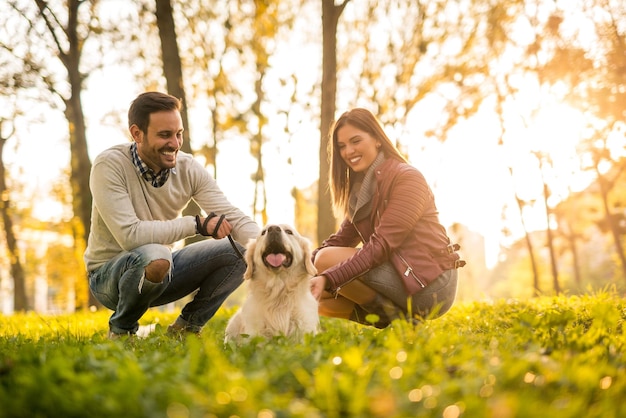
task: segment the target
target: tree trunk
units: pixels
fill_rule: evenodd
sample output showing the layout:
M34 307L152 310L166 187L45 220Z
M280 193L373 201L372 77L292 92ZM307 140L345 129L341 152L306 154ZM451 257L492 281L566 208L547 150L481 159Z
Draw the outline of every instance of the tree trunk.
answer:
M261 106L264 96L262 85L266 69L264 65L260 64L257 59L257 68L258 72L255 87L256 99L252 105L252 111L259 122L258 122L256 131L251 139L251 153L257 161L257 168L254 177L255 186L254 190L253 207L253 214L257 216L259 199L263 199L260 212L262 225L264 225L268 222L267 207L267 199L265 179L265 175L262 156L263 135L262 133L266 118L261 113Z
M539 277L537 263L535 259L533 245L523 217L523 201L516 196L516 199L524 232L526 245L529 253L529 257L531 264L531 269L533 277L533 296L540 296L541 292L539 282Z
M607 180L600 172L596 164L596 173L598 177L598 182L600 186L600 191L605 218L612 234L617 254L620 260L623 278L626 280L626 258L624 254L624 249L621 240L620 229L611 213L609 202L609 191L611 188Z
M531 239L523 215L524 200L519 197L517 190L514 189L514 193L524 233L525 242L529 253L529 257L531 265L531 269L533 277L533 296L539 296L541 293L540 289L538 269L534 254L534 251ZM506 88L505 92L501 91L501 87L496 86L497 96L496 108L499 119L501 131L499 141L499 145L504 145L504 139L506 134L503 105L505 101L505 98L510 91L510 85L501 86ZM513 167L510 164L508 168L511 179L514 179Z
M89 235L91 211L92 200L89 185L89 178L91 167L91 163L89 158L86 138L84 117L80 95L81 93L80 81L72 80L72 94L70 98L66 103L65 115L68 122L70 134L71 168L70 181L71 185L74 216L79 218L83 227L80 237L83 241L81 245L85 247Z
M553 280L553 289L558 296L561 292L558 276L558 271L557 262L554 249L554 241L553 234L552 230L550 226L550 210L548 204L548 200L550 192L548 186L544 180L543 185L543 196L546 214L546 219L547 225L546 229L547 235L547 243L549 251L551 267L551 271Z
M28 302L25 287L25 273L20 261L16 238L14 232L13 223L11 215L10 200L8 196L5 178L6 175L3 157L3 151L7 138L0 138L0 216L3 222L7 248L10 259L10 270L14 285L14 311L28 311Z
M80 71L80 60L85 39L80 37L78 31L79 8L84 2L80 0L69 0L66 5L68 13L66 27L55 28L60 22L49 8L47 2L40 0L35 0L41 16L44 20L51 35L55 40L59 28L67 37L68 48L64 50L61 43L57 42L59 59L67 70L67 80L70 86L70 98L63 98L60 93L52 88L51 91L61 97L65 106L65 116L68 122L71 157L70 183L72 192L72 205L77 230L75 244L82 255L89 237L92 199L89 187L89 179L91 167L91 163L88 152L85 121L81 99L84 76ZM86 299L90 305L100 306L91 293L79 295L77 291L78 305L87 308Z
M181 58L180 58L174 19L172 14L173 10L170 0L156 0L156 20L160 37L163 68L168 93L182 100L183 104L181 111L181 116L184 128L182 150L188 153L192 153L192 149L190 143L190 135L185 91L184 87Z
M582 282L580 268L580 263L578 254L577 243L577 239L574 233L572 233L570 227L570 233L567 238L569 243L570 250L572 254L574 275L576 286L578 291L582 290Z
M177 38L173 16L173 10L170 0L156 0L156 18L161 45L163 69L168 93L182 100L181 118L184 127L182 151L193 154L190 142L190 130L188 118L188 109L184 86L181 60L177 43ZM188 215L192 216L200 214L201 210L195 201L191 201L183 211L183 215ZM200 235L185 239L187 245L205 238Z
M333 121L336 110L337 68L336 46L337 40L337 26L339 18L349 0L344 0L341 4L336 6L334 0L322 0L323 49L321 99L321 113L319 163L318 202L318 222L317 235L318 245L336 230L336 223L328 187L329 181L329 161L328 150L330 126Z

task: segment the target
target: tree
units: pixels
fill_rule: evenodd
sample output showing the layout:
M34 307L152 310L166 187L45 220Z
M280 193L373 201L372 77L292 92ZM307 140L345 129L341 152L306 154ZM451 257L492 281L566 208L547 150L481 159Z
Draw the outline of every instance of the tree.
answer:
M574 119L583 120L580 131L590 134L585 149L580 148L578 172L584 170L587 163L599 181L599 187L589 187L586 192L599 192L598 198L603 201L604 223L609 227L615 220L615 205L620 199L612 196L619 182L622 163L618 153L611 156L606 140L610 136L623 138L623 134L614 134L624 116L624 28L617 23L624 14L624 9L611 2L596 1L580 8L571 3L549 4L542 1L531 2L526 0L527 7L519 15L518 27L524 25L527 29L514 37L514 31L507 31L508 46L505 55L497 55L490 79L499 95L497 113L502 119L502 126L511 125L514 118L520 118L528 131L527 138L515 138L505 131L500 142L504 146L522 145L535 140L540 115L547 109L559 105L571 109ZM573 183L564 184L576 177L570 174L558 180L547 174L558 171L555 158L564 152L562 145L558 151L546 151L552 138L546 138L543 144L534 147L528 146L528 151L538 156L540 177L537 181L535 199L541 198L546 218L547 246L549 251L554 289L558 292L560 288L557 265L557 237L565 237L570 251L576 282L581 283L578 248L580 239L587 234L580 233L588 224L589 215L577 208L575 214L570 212L575 202L559 205L558 200L571 199L571 193L555 194L553 188L561 183L571 192ZM566 134L562 126L553 136L570 143L572 150L578 140L584 139L582 134ZM619 226L614 224L610 230L614 238L617 256L622 260L620 244ZM596 26L595 41L589 44L589 33L583 33L578 29L591 27ZM538 282L536 265L533 261L535 287ZM555 231L553 225L566 226L565 230ZM518 176L529 177L528 173L517 172ZM515 160L521 159L519 150ZM523 212L520 205L520 214L523 219ZM528 241L528 230L524 227Z
M265 181L267 154L264 150L269 139L274 139L275 133L268 124L268 120L277 112L274 106L267 106L275 96L280 96L275 84L277 70L273 64L272 58L278 49L288 42L294 18L298 16L299 1L286 2L242 0L236 2L221 1L221 7L205 8L202 2L190 1L175 14L185 18L179 20L181 26L179 41L186 45L185 52L181 57L185 79L189 81L189 92L194 101L205 104L195 115L206 115L206 122L212 134L197 146L197 155L204 158L207 165L214 165L214 175L217 179L217 162L218 144L229 137L244 137L249 140L249 153L255 160L255 167L250 174L253 182L252 195L252 209L255 214L259 214L262 222L267 220L267 194Z
M261 216L261 221L264 225L268 221L267 208L267 196L262 148L264 141L264 131L267 125L268 116L262 111L262 105L267 99L264 87L264 79L270 67L270 62L269 58L272 54L272 46L280 28L285 22L281 22L279 11L279 5L278 1L254 0L254 14L251 18L254 34L250 42L251 53L254 58L256 73L254 85L255 99L251 107L251 116L256 122L254 126L250 143L250 151L257 161L257 167L253 176L254 186L253 211L257 211L259 207L258 200L262 199L260 212Z
M582 280L579 250L579 241L584 237L579 231L580 225L576 218L578 213L574 212L573 204L562 204L553 209L559 224L556 230L557 234L565 240L565 247L568 248L572 256L572 267L575 285L577 291L582 290ZM568 193L571 197L573 194L571 188Z
M30 18L34 28L38 27L36 20L41 19L45 24L45 30L38 34L46 36L47 46L53 50L65 69L67 86L60 86L50 79L44 79L49 91L62 100L64 107L64 113L68 123L68 127L71 156L71 166L70 181L72 189L74 215L78 217L80 221L76 226L82 230L75 231L75 238L80 246L85 247L89 233L91 213L91 194L89 190L89 175L91 168L91 163L88 152L85 117L83 111L81 95L87 73L81 70L81 61L83 49L88 37L96 30L95 8L97 1L89 2L91 9L86 13L87 22L81 22L81 6L86 3L82 0L67 0L66 16L62 17L60 13L53 10L45 0L34 0L40 15Z
M617 223L614 211L615 203L611 201L611 195L622 179L621 172L624 168L624 151L626 106L626 28L623 24L626 13L626 9L614 2L599 0L594 0L581 11L583 19L594 24L596 41L593 45L593 50L586 49L578 32L567 36L565 29L565 17L558 11L549 16L543 36L537 38L533 46L535 50L550 57L538 67L539 78L546 83L561 83L567 86L565 99L581 110L588 120L588 134L584 146L584 151L591 163L587 167L595 172L600 194L604 216L604 222L608 225L614 241L615 253L620 261L622 277L626 280L626 257L623 246L620 227ZM606 166L615 168L607 171Z
M345 0L336 6L334 0L322 0L322 75L321 98L320 139L320 146L319 159L320 163L318 187L318 224L317 237L319 244L336 230L336 221L334 216L328 187L329 181L329 169L328 152L330 140L329 136L331 124L335 117L336 107L337 81L337 29L340 16L350 0Z
M236 3L224 1L214 4L214 7L206 7L202 1L188 1L179 11L180 16L181 38L187 46L185 54L179 55L183 71L183 82L188 81L188 101L206 101L205 115L207 128L210 132L207 138L200 141L201 135L196 134L195 154L204 158L206 165L213 166L213 177L218 178L217 161L218 145L227 131L245 132L246 126L241 114L245 106L238 105L244 101L241 93L230 79L232 68L226 63L233 52L240 53L243 47L238 44L236 34L230 30L234 27L245 27L241 13L233 15L237 7L230 7Z
M3 151L6 143L13 135L15 131L14 126L6 127L12 125L12 121L4 119L0 117L0 214L4 227L5 236L9 258L10 270L14 285L14 311L25 311L29 309L25 283L26 279L24 269L21 263L17 244L17 240L14 228L11 200L9 196L9 191L6 182L7 177L4 162Z
M30 309L26 287L26 272L21 260L16 229L16 219L15 206L11 197L11 192L17 188L17 184L8 176L4 153L7 142L12 138L17 138L16 121L23 113L20 107L21 100L25 98L23 92L36 86L36 80L30 68L36 67L36 63L32 62L28 54L24 55L22 59L16 59L16 54L20 53L25 43L24 39L8 37L9 32L17 27L6 23L0 31L6 41L0 42L0 97L2 97L2 106L0 112L0 213L7 250L10 274L13 281L13 308L17 311L25 311Z
M182 64L179 51L172 6L170 0L156 0L156 10L155 15L161 43L163 70L166 81L168 93L182 100L181 118L185 129L183 133L183 144L181 148L184 152L192 154L188 113L188 105L185 92ZM191 201L182 213L185 215L193 215L200 214L201 210L195 202ZM204 239L200 234L187 239L185 243L189 244Z
M35 74L39 77L42 99L50 102L53 108L60 102L67 123L71 162L70 181L72 193L72 203L75 220L73 234L77 248L84 249L89 235L91 211L91 194L89 188L89 176L91 168L86 135L86 124L81 97L85 81L90 70L83 68L82 61L84 48L91 35L103 32L97 17L97 1L69 0L62 6L55 8L44 0L35 0L31 3L11 1L10 6L27 24L26 32L19 35L28 41L22 45L28 48L26 53L18 49L13 50L17 58L26 62L29 74ZM65 77L59 78L55 70L60 63L65 72ZM90 294L90 302L97 305L95 300ZM97 67L97 61L93 60L93 68Z
M182 150L188 153L193 153L191 146L188 113L188 104L186 98L182 66L178 45L176 30L171 0L155 0L156 6L155 16L161 43L161 51L163 67L163 72L166 81L168 93L182 100L183 106L181 112L181 116L185 130L183 133L184 140Z
M543 155L539 152L534 153L538 161L543 185L542 190L542 194L545 211L546 221L547 245L549 252L553 286L554 291L558 295L561 291L558 274L558 269L555 248L554 232L552 231L551 212L549 201L551 197L551 192L547 181L544 172L547 166L551 164L549 156Z
M623 173L626 168L626 158L619 162L614 161L611 157L611 151L607 145L607 136L601 135L594 142L594 146L590 151L592 158L592 162L590 166L595 172L602 204L602 212L604 216L600 223L605 225L610 232L613 239L616 254L620 262L622 272L622 276L626 281L626 256L622 239L624 234L620 216L614 216L621 213L615 211L614 207L619 206L622 214L624 210L624 204L618 200L611 199L612 194L618 186L623 184ZM607 162L615 167L605 173L604 166Z

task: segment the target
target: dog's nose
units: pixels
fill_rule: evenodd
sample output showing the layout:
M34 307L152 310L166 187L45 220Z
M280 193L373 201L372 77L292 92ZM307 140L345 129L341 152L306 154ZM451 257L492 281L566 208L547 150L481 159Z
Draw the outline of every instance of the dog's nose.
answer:
M268 233L279 233L281 232L281 228L280 227L276 225L271 225L273 226L269 226L267 230Z

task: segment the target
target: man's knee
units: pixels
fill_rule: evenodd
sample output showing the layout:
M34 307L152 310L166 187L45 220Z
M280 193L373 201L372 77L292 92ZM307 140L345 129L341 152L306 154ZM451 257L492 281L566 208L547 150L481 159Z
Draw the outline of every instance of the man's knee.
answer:
M162 259L158 259L149 263L145 268L145 279L153 283L161 283L164 279L168 273L170 268L170 264L168 260Z

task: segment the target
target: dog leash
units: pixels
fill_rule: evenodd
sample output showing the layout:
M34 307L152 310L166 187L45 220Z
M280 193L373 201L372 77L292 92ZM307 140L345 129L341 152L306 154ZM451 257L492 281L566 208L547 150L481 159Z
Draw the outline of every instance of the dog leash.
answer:
M234 239L232 238L231 234L228 234L227 236L233 249L234 249L236 253L244 263L245 264L246 264L244 256L239 249L235 243ZM214 236L217 232L221 224L225 218L225 215L222 214L219 219L214 230Z
M236 245L234 240L230 234L227 235L227 236L231 244L231 245L237 254L244 263L245 264L247 264L244 256Z
M219 216L213 212L209 213L207 216L203 224L200 223L199 215L196 215L196 219L197 229L200 231L204 230L207 234L215 239L215 236L225 217L223 213L217 222L212 234L208 234L208 231L205 230L209 220L213 218ZM241 260L246 264L244 256L237 246L230 233L227 236L229 240L232 247Z

